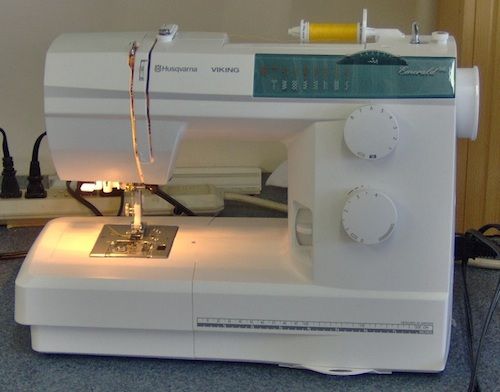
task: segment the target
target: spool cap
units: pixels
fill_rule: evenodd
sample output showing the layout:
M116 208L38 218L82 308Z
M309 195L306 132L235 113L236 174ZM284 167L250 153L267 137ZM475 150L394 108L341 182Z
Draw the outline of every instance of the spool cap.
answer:
M441 45L447 44L449 37L449 33L444 31L434 31L436 32L432 32L432 41L438 44L443 44Z

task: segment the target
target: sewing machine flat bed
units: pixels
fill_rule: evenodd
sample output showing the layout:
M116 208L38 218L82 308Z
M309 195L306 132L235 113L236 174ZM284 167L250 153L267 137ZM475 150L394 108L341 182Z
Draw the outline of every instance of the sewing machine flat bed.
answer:
M36 241L25 261L16 282L16 322L31 325L33 349L44 352L272 362L287 366L302 367L330 374L416 370L439 371L444 368L447 354L448 325L441 315L448 313L449 293L355 290L314 285L310 276L292 259L289 251L287 219L251 218L157 217L147 219L148 224L171 225L180 227L168 259L88 257L104 224L128 224L128 218L101 218L61 218L50 222Z

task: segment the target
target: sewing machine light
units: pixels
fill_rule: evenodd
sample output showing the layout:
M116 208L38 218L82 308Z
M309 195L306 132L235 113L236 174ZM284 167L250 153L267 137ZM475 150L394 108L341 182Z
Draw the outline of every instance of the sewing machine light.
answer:
M103 181L103 185L102 190L104 193L111 193L113 189L116 185L116 183L109 181ZM119 188L119 183L118 186Z
M81 184L80 189L82 192L86 192L90 193L95 191L99 191L101 190L105 193L110 193L115 189L120 189L122 188L120 183L116 181L96 181L94 182L85 182Z
M96 189L96 184L94 183L82 183L80 187L80 191L88 193L91 193L95 191Z

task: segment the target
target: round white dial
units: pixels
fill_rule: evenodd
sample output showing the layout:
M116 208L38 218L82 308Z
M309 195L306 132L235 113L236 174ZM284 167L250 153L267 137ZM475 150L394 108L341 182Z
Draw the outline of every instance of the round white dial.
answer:
M376 105L368 105L359 108L350 114L346 121L344 128L344 139L347 146L353 154L362 159L373 160L382 158L390 154L395 149L399 139L399 127L395 116L382 106Z
M393 233L397 219L397 211L393 202L388 196L381 192L371 189L361 188L357 188L350 192L342 213L342 224L346 232L351 239L357 242L370 245L380 243L386 240Z

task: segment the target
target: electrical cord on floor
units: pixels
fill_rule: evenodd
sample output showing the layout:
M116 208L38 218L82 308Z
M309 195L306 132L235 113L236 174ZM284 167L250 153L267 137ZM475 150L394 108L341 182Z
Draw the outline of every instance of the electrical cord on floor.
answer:
M480 259L473 259L468 261L468 266L471 267L479 268L496 270L500 270L500 260ZM460 264L462 260L456 262L456 263Z
M253 196L246 195L242 194L229 192L224 192L224 199L226 200L243 202L249 204L255 205L261 207L276 210L282 212L287 213L288 209L287 205L282 203L276 202L271 200L263 199Z
M30 163L28 181L27 189L25 193L25 198L29 199L40 198L47 198L47 193L42 182L43 178L41 174L39 159L38 160L40 144L42 140L46 135L46 132L44 132L40 135L39 135L34 144L32 154L32 158Z
M159 188L157 185L146 185L146 188L152 193L158 196L166 201L174 207L173 211L174 215L179 215L184 214L188 216L195 216L195 213Z
M66 187L67 191L71 196L82 204L90 210L94 215L99 216L103 216L103 215L93 204L88 201L76 191L75 190L71 188L71 182L73 181L66 181ZM77 190L78 188L78 182L77 184Z
M7 137L6 132L0 127L0 132L3 136L2 150L3 148L3 164L2 179L0 193L0 198L19 198L22 196L17 179L13 159L9 151Z
M14 252L10 252L0 253L0 261L14 260L15 259L23 258L27 255L27 251L12 251Z
M496 270L500 270L500 260L494 258L494 256L491 252L491 250L486 250L484 246L482 250L478 252L477 248L475 254L477 255L475 259L468 259L467 267L472 267L479 268ZM500 244L500 236L496 235L492 236L489 236L490 239L494 240L496 239L498 244ZM462 264L462 258L454 260L458 264ZM459 244L463 239L463 235L459 235Z
M470 299L467 282L467 271L470 259L478 257L484 257L500 259L500 244L496 242L497 236L487 236L485 233L493 228L500 232L500 224L489 224L482 227L478 230L468 230L465 234L456 236L455 259L461 260L462 263L461 268L464 291L464 298L467 340L471 370L471 374L468 388L468 392L480 392L479 381L477 375L484 338L487 332L500 298L500 277L497 285L481 330L477 348L475 352L473 348L474 344L474 331Z

